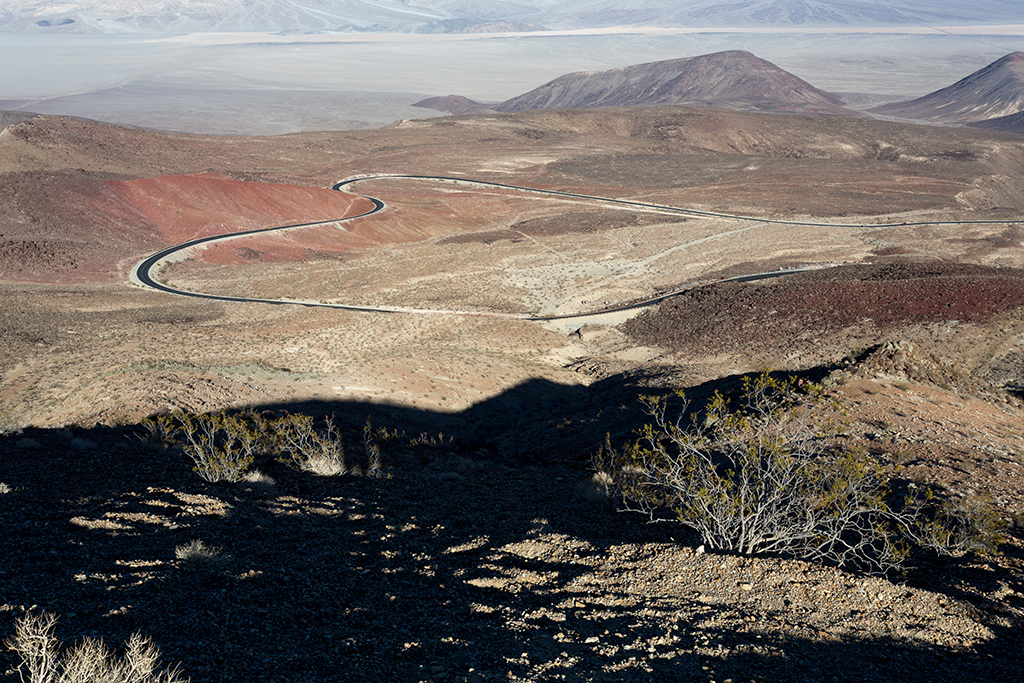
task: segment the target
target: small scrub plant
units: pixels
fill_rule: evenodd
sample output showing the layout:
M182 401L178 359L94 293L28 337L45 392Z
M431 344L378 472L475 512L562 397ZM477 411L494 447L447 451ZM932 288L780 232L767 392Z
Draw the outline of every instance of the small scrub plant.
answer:
M350 469L346 464L344 450L340 435L331 418L326 418L324 428L317 431L313 417L302 414L288 414L275 420L271 427L280 453L279 460L298 469L322 476L335 476L349 473Z
M175 547L175 555L176 559L187 562L214 562L224 559L219 548L207 545L202 541L198 539L194 539L188 543Z
M194 462L194 471L204 480L210 482L226 481L236 482L242 479L262 445L261 432L252 428L244 416L223 414L194 415L181 412L177 414L179 425L178 432L182 449Z
M1005 522L990 497L982 495L970 495L945 501L937 505L933 504L935 497L931 490L925 489L923 496L910 504L922 509L923 519L919 522L915 531L915 541L923 547L944 554L957 554L972 552L982 555L991 554L1004 540Z
M744 378L739 398L731 401L717 392L702 413L697 412L685 423L689 403L679 391L684 407L674 420L667 415L667 399L654 397L641 399L653 421L642 427L639 439L619 451L607 444L595 458L596 469L610 477L626 508L653 516L665 511L696 532L708 548L746 555L779 554L881 574L901 567L915 544L946 554L967 550L993 551L1000 538L990 515L979 508L949 507L926 492L894 507L887 477L880 463L860 451L840 448L839 438L845 427L845 407L829 398L820 385L776 377L766 372Z
M340 435L331 418L325 419L325 428L317 429L314 419L309 415L294 413L268 418L254 411L236 414L222 413L199 415L179 410L167 415L156 416L143 421L144 440L160 448L179 448L193 460L195 472L206 481L250 481L248 470L258 456L271 455L298 469L325 476L344 474L351 470L346 465Z
M256 469L248 471L243 477L241 481L245 483L254 489L268 493L274 490L276 486L276 481L271 477Z
M384 477L384 458L381 444L393 443L400 440L405 434L396 429L388 429L384 427L374 427L369 417L363 427L363 439L364 449L367 465L367 475L373 477ZM410 442L409 446L414 448L414 444Z
M188 679L181 678L176 667L162 670L158 668L160 653L149 638L138 634L132 635L125 645L123 657L113 653L100 639L86 638L64 650L54 634L57 617L48 613L23 615L15 624L15 633L5 644L22 659L17 669L22 683L186 683Z

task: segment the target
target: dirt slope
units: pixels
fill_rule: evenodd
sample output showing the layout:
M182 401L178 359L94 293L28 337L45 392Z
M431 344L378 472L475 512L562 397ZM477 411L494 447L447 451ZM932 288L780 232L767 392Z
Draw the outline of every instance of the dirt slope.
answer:
M871 113L943 123L963 124L1016 114L1024 108L1024 52L1015 52L1005 56L950 86L913 100L888 104L871 109Z

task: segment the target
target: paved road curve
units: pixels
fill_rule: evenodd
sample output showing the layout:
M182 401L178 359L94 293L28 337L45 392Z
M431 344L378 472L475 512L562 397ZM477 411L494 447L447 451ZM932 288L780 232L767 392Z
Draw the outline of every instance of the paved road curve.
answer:
M175 288L158 281L152 273L172 261L182 259L189 250L200 245L229 240L248 235L298 228L320 226L362 218L384 210L386 205L381 200L363 195L359 195L371 201L374 207L365 213L335 220L293 224L235 232L201 238L170 247L148 257L135 266L130 275L131 282L161 291L184 296L222 301L294 305L384 313L414 313L496 317L540 321L590 317L646 307L705 283L692 283L657 296L628 304L574 314L551 316L534 316L475 311L457 311L349 305L285 299L250 298L208 294ZM782 220L704 211L636 201L610 198L455 177L420 175L383 174L352 177L335 183L331 188L340 191L356 183L376 179L406 179L451 182L482 187L504 189L646 209L653 209L701 217L746 221L759 223L816 227L875 228L903 226L1005 224L1024 224L1024 220L937 221L880 223L829 223ZM752 274L730 278L720 281L750 281L766 279L809 269L786 270Z

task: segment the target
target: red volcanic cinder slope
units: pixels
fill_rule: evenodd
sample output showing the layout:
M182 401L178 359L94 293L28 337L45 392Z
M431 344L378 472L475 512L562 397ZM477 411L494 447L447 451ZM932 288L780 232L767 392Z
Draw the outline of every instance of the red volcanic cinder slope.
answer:
M367 199L327 189L272 183L259 183L235 180L219 173L188 174L127 181L107 181L107 185L124 203L133 207L144 219L157 227L166 241L171 244L225 232L295 223L326 221L363 213L373 207Z
M0 280L63 283L116 281L125 277L132 260L164 247L208 235L298 223L327 221L363 213L373 207L367 199L327 189L276 183L245 182L214 173L175 175L124 181L103 180L66 174L28 173L11 177L0 196L10 194L10 207L25 218L7 223L0 241Z

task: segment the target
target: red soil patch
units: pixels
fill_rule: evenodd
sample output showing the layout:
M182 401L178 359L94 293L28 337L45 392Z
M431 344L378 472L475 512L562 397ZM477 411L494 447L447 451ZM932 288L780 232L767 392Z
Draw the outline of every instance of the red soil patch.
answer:
M852 328L869 326L884 333L908 324L953 321L980 323L1024 304L1024 271L962 264L936 263L892 263L876 265L851 265L796 274L758 283L721 283L693 289L626 323L622 328L639 343L681 351L709 353L735 352L805 343L808 333L819 338Z
M138 180L101 180L70 172L53 173L6 174L0 186L0 274L0 280L62 283L122 280L131 261L149 252L198 237L247 229L332 220L369 211L373 204L364 198L327 189L286 184L238 181L215 173L161 176ZM292 258L304 258L310 248L319 251L338 251L319 244L314 236L290 252ZM355 244L366 244L361 238Z
M144 218L158 227L166 241L172 244L200 237L241 229L278 226L285 224L334 220L368 211L373 206L369 200L332 190L273 183L257 183L234 180L220 174L206 173L193 175L176 175L129 181L107 181L108 185L121 200L135 208Z

